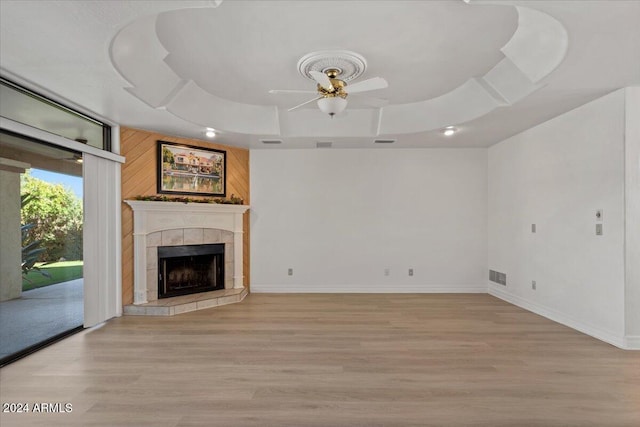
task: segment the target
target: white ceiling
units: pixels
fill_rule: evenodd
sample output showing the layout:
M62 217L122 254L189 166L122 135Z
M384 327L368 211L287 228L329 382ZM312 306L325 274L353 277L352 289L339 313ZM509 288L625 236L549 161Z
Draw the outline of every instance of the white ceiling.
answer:
M370 147L374 138L396 138L395 147L486 147L620 87L640 85L640 1L461 1L144 1L0 1L0 64L3 74L40 86L115 123L203 140L204 126L221 129L215 142L253 148L263 148L260 138L283 139L280 148L315 147L317 141L334 141L334 147ZM367 108L353 97L344 115L331 119L313 106L289 113L285 109L309 99L308 95L268 94L269 89L313 90L315 84L298 73L297 61L308 52L330 49L352 50L367 58L367 70L355 82L376 76L385 77L390 87L370 93L390 102L380 109ZM446 124L456 125L461 131L449 139L439 132Z

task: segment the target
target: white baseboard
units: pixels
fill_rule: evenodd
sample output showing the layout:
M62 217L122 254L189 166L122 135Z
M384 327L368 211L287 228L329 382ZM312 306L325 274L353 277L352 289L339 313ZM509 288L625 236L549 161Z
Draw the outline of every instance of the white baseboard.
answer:
M584 323L556 310L518 296L514 295L495 285L489 285L488 292L491 295L515 305L559 323L613 345L622 349L631 349L640 347L629 346L629 343L637 345L640 344L640 337L627 337L621 336L609 331Z
M386 286L380 285L376 286L347 284L341 285L313 285L291 284L259 284L251 283L251 293L487 293L487 288L486 284L471 285L394 285Z
M640 350L640 335L629 335L625 336L625 348L631 350Z

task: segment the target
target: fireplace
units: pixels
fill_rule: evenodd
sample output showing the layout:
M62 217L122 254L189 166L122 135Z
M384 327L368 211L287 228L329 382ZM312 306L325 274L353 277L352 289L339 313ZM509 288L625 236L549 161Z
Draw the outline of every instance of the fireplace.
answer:
M157 301L159 272L158 257L158 247L170 247L188 245L224 244L224 284L222 289L244 289L243 232L243 215L249 207L245 205L235 205L200 203L184 203L132 200L125 201L133 209L134 231L134 305L141 305Z
M224 257L225 245L221 243L217 244L186 245L178 246L161 246L157 248L158 260L158 299L217 290L225 288L225 261Z

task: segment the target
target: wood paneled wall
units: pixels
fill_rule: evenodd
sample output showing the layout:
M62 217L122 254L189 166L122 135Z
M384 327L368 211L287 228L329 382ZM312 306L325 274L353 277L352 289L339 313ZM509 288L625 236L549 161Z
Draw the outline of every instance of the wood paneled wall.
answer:
M121 155L125 157L126 161L122 168L122 196L123 200L142 195L157 195L157 161L156 157L158 140L225 150L227 154L227 184L226 191L227 197L233 194L244 199L245 204L250 204L249 173L249 150L216 144L205 141L168 136L153 132L129 128L121 127ZM123 202L122 207L122 284L123 288L122 293L123 305L131 304L133 300L133 216L131 208ZM244 284L249 288L249 267L250 263L249 240L249 211L244 216Z

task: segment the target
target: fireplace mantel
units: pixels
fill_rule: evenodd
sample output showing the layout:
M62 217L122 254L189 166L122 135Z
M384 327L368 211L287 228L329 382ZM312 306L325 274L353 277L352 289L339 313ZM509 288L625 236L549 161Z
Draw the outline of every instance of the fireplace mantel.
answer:
M233 257L234 261L233 278L233 288L243 288L243 214L249 209L249 205L168 202L156 201L124 200L132 208L134 216L134 305L147 303L147 236L152 233L180 229L218 229L233 232Z

